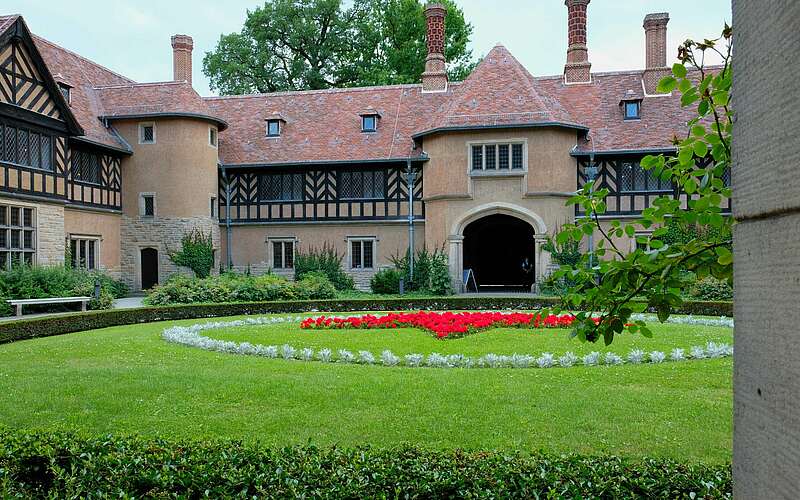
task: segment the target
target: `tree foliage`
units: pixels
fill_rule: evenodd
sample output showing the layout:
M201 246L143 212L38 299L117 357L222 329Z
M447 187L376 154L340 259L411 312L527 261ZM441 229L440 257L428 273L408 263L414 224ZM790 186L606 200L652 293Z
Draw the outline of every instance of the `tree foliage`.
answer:
M206 53L203 63L204 73L209 77L211 88L223 94L236 94L419 82L427 53L425 41L426 25L423 4L418 0L355 0L349 7L341 0L268 0L263 6L247 12L247 18L241 32L222 35L214 50ZM446 26L446 57L449 63L451 79L463 79L474 66L471 52L467 47L473 28L464 18L463 11L451 0L443 0L448 12Z
M613 220L607 228L601 224L601 217L605 214L608 189L596 189L590 181L567 203L582 206L587 216L564 227L555 239L560 244L588 235L597 235L598 247L593 253L599 257L589 268L587 255L576 265L562 266L555 276L575 283L562 298L565 307L593 311L602 315L599 324L595 324L589 312L579 313L572 333L584 341L597 341L602 337L607 345L625 329L648 337L653 335L644 321L631 321L631 314L650 308L655 310L660 321L664 321L682 304L681 291L687 287L687 280L709 276L732 282L731 218L723 215L722 206L732 194L723 179L731 164L732 111L730 107L732 29L726 25L720 38L698 42L687 40L679 49L679 61L672 67L672 75L659 82L659 92L680 91L682 107L696 107L696 117L688 122L688 132L684 138L674 138L677 154L644 157L640 166L663 180L671 180L675 187L675 196L660 196L635 220L625 223ZM722 67L709 70L703 62L706 51L716 51L724 60ZM639 248L629 254L618 248L614 238L635 237ZM683 207L678 195L689 195L688 205ZM651 234L636 236L637 232L653 229ZM677 227L682 237L673 237ZM645 302L634 302L633 298L643 298ZM689 227L702 229L688 232Z
M182 236L182 245L180 250L169 254L170 259L177 265L187 267L193 271L198 278L205 278L209 276L214 263L214 254L212 237L211 233L205 234L198 229L193 229Z

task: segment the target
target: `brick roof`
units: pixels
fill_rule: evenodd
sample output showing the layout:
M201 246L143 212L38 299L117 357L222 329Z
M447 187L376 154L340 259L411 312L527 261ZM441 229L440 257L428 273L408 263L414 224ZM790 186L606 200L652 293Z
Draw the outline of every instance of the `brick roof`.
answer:
M558 124L580 126L563 105L557 100L541 94L537 89L534 78L504 46L498 44L490 51L462 84L452 92L447 104L439 113L435 114L427 126L429 131L461 128L511 125Z
M207 98L206 102L213 113L228 122L230 128L218 138L221 162L228 164L273 163L298 163L302 162L395 159L421 156L423 150L414 148L413 134L424 127L431 114L444 104L450 93L422 93L421 85L396 85L390 86L277 93L227 97ZM361 133L361 114L371 107L380 115L377 131L373 133ZM273 118L275 113L285 120L279 138L266 137L265 120Z
M217 123L223 131L228 126L225 122L215 117L205 102L189 83L185 82L170 81L138 84L133 83L105 86L96 86L92 88L102 105L102 118L114 119L135 117L179 115L180 116L194 116Z

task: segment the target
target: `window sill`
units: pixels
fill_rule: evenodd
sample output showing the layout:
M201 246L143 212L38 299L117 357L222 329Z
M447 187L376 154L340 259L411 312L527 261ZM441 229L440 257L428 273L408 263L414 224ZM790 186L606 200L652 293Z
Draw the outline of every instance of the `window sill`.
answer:
M471 177L479 178L502 177L524 177L527 173L527 169L522 169L520 170L484 171L471 171L470 174Z
M0 159L0 163L16 168L22 168L27 169L54 174L55 174L54 169L48 169L43 167L39 167L30 165L21 164L9 161L1 160Z

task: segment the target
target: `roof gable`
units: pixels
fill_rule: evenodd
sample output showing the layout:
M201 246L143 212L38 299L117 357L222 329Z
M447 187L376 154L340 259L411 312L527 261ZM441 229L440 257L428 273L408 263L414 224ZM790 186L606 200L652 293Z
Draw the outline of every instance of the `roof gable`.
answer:
M24 21L20 16L10 16L5 18L0 18L0 26L4 31L0 32L0 102L22 108L52 120L51 125L63 124L63 129L74 135L82 135L83 131L65 100L56 82L40 54Z

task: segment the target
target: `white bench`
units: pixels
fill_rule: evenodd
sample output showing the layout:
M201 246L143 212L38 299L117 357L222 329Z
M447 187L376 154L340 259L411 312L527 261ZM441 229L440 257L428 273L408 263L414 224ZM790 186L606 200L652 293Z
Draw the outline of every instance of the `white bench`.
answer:
M7 300L8 303L16 308L16 316L19 317L23 315L22 310L22 305L58 304L69 303L75 303L80 302L82 311L87 311L87 303L92 300L92 297L58 297L56 298L27 299Z

